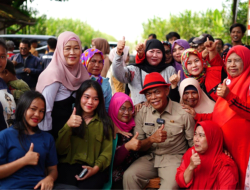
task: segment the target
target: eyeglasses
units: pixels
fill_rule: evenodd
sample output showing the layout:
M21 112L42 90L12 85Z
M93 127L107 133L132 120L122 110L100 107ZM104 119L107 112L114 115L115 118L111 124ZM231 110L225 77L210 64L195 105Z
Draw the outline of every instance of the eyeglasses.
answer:
M12 100L8 98L5 100L10 101Z
M29 49L27 48L18 48L21 50L25 50L25 51Z
M123 107L120 107L119 111L123 112L124 114L126 111L131 114L132 113L134 112L132 107L128 108L121 106Z

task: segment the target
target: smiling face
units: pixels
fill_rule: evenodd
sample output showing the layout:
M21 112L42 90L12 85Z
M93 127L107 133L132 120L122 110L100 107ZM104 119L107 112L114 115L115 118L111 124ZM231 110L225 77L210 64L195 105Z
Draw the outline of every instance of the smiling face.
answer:
M164 46L166 60L165 63L167 64L171 63L172 59L171 51L169 46L165 45Z
M173 57L176 61L180 63L181 62L181 58L182 54L185 50L184 48L176 43L173 49Z
M151 49L147 51L146 54L146 58L149 64L153 66L157 66L161 61L163 57L163 54L161 50L159 49Z
M44 116L45 110L45 104L43 100L39 98L35 98L37 99L34 99L27 110L25 115L25 119L27 122L29 126L28 126L29 128L36 127L42 120ZM29 131L32 131L28 129L26 129Z
M73 66L77 64L79 64L80 57L81 53L80 47L77 41L75 41L71 40L73 41L68 41L65 45L63 49L63 52L66 62L69 66Z
M128 123L131 119L133 115L133 107L129 101L126 101L120 108L117 116L118 120L122 121L120 122Z
M190 53L189 58L187 62L187 69L188 73L194 76L197 76L202 72L203 68L203 67L202 63L197 55L191 54Z
M92 58L91 58L87 67L87 71L93 75L98 76L101 74L103 67L103 61L102 57L99 53L95 53L97 54L94 54Z
M169 87L155 87L157 88L153 88L146 91L145 94L146 98L150 105L160 113L162 113L166 107L168 103L167 97L169 93Z
M197 91L193 90L185 90L183 94L183 98L182 96L183 102L184 104L188 105L193 108L196 106L199 100L199 96Z
M231 53L227 60L226 67L226 69L228 73L231 77L236 77L240 75L243 71L244 67L244 64L240 56L239 56L235 53Z
M244 34L243 33L240 27L234 27L231 32L230 35L232 42L238 43L242 41L241 40Z
M28 56L29 54L30 49L29 45L24 43L20 43L19 47L20 53L22 56Z
M81 107L85 113L92 114L94 114L94 112L97 107L99 103L99 100L97 92L93 87L91 87L87 89L83 94L81 98L81 103L80 101Z
M195 151L201 154L205 153L207 151L208 147L208 145L205 133L202 127L203 126L198 125L200 126L197 126L194 136L193 140L194 144Z
M0 72L3 72L4 68L5 69L7 62L7 51L4 47L0 45Z

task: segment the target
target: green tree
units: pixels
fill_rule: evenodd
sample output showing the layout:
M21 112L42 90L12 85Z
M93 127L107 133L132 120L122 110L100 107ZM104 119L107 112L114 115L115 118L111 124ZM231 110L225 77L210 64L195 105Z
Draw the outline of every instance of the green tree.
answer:
M158 40L166 40L165 35L171 31L175 31L179 33L182 39L186 39L187 40L192 37L196 37L201 35L203 33L208 33L212 35L216 38L221 38L225 42L231 42L230 34L229 29L232 23L232 3L229 3L229 0L227 0L223 5L223 11L216 10L212 11L213 10L208 10L204 12L192 12L191 10L187 10L177 15L171 15L170 13L169 19L164 19L157 17L155 17L142 24L144 31L142 35L142 39L146 39L150 33L156 33ZM237 22L247 25L247 18L248 2L239 2ZM243 37L242 41L246 44L246 37Z
M99 31L95 31L87 22L83 22L79 20L67 19L55 19L51 18L47 20L46 15L42 15L42 16L37 18L37 22L36 25L32 26L27 26L25 32L26 30L26 34L47 35L53 35L58 37L60 33L64 32L65 31L71 31L77 34L79 37L81 41L83 46L90 46L91 42L92 39L95 38L99 37L107 39L109 41L117 41L113 36L103 33ZM18 26L13 25L7 29L8 34ZM23 34L23 31L19 31L18 34Z

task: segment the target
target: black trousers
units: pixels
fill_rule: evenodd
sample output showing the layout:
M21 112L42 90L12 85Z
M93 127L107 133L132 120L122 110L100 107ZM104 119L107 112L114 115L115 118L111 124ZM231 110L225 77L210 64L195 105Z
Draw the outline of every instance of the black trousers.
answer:
M68 185L57 183L55 183L52 190L79 190L79 188L72 185ZM41 190L41 187L39 187L38 190ZM1 190L1 186L0 188Z
M98 173L84 180L80 181L78 181L75 177L75 175L79 175L82 170L83 170L82 165L87 165L86 163L82 164L75 164L71 165L67 163L62 163L58 165L58 178L56 182L58 183L76 186L77 187L80 189L102 189L103 185L108 181L108 173L109 169L108 168L102 172L98 172Z

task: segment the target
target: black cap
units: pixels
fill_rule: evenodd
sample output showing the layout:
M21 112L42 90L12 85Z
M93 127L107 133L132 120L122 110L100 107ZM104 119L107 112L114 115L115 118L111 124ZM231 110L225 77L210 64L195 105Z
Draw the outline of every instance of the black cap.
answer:
M209 39L209 40L214 42L214 38L209 34L202 34L202 35L193 39L193 43L197 44L201 44L205 42L205 40L206 42L208 37Z

